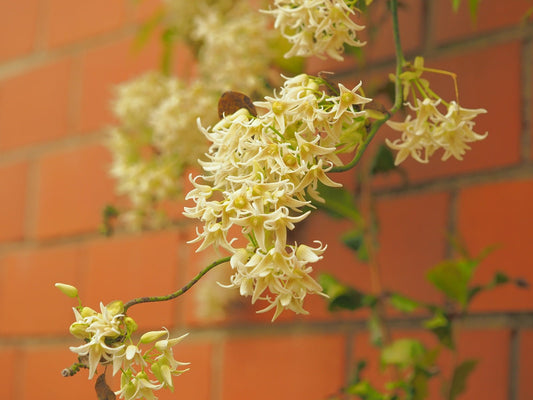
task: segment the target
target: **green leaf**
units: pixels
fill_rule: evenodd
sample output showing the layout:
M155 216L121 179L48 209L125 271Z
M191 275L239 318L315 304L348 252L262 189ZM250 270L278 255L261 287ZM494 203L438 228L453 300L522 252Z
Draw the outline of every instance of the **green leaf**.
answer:
M425 348L419 341L412 339L405 338L403 339L399 339L393 342L382 350L381 359L382 364L387 365L396 365L401 367L405 367L416 364L416 362L425 354Z
M370 340L373 345L380 347L383 345L383 341L384 335L377 313L373 311L370 317L367 322L368 327L370 335Z
M372 162L371 174L375 175L381 173L386 173L396 168L395 163L395 159L394 155L389 147L385 144L381 144Z
M446 396L447 400L455 400L459 395L465 391L466 387L466 383L469 376L473 371L477 364L478 360L472 359L463 362L456 367L453 373L452 379L450 384L446 391L448 395Z
M344 309L353 310L368 306L372 303L373 296L367 295L354 288L348 286L341 283L334 277L328 274L321 274L318 280L324 291L329 297L328 310L332 311L336 311Z
M357 254L358 259L364 262L368 262L368 254L367 249L365 245L363 233L359 229L355 228L343 234L341 238L342 242L349 248L355 251Z
M455 345L453 337L452 324L450 320L445 315L441 310L437 310L432 318L424 322L424 326L436 335L440 343L444 346L452 350L455 348Z
M367 400L384 400L387 398L386 395L380 393L367 381L361 381L357 383L346 388L346 393L357 396L362 399Z
M136 35L134 39L133 46L134 50L138 51L144 47L148 41L150 37L154 32L158 26L162 21L165 15L165 10L162 8L157 9L143 24L141 24Z
M477 19L479 4L482 1L480 0L469 0L469 8L471 20L473 25L474 25L477 23Z
M313 205L328 212L331 216L342 218L347 218L357 223L360 219L360 215L355 205L355 199L352 194L342 187L330 187L319 183L317 189L321 197L323 197L326 203L321 203L313 200Z
M396 293L394 293L389 297L389 301L391 305L398 310L405 313L412 313L415 309L419 307L419 303L416 301L409 298Z
M452 0L452 7L454 12L457 12L459 8L461 1L462 0Z
M428 271L427 276L428 280L431 282L451 300L454 300L458 302L465 308L469 299L469 290L468 285L472 276L474 269L478 265L478 261L470 260L458 260L456 261L444 261Z

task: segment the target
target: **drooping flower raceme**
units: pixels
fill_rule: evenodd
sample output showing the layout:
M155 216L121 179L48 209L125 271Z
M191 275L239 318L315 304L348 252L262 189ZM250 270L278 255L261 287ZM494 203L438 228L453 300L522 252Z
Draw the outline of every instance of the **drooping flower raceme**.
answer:
M431 155L438 149L444 149L442 160L446 160L452 156L461 161L466 150L470 149L467 143L484 139L488 134L477 134L472 130L475 124L473 120L478 114L486 113L486 109L468 109L461 107L454 101L450 102L444 115L439 109L441 101L426 98L422 101L417 99L417 107L407 103L416 116L408 115L403 122L387 121L388 125L395 130L402 132L401 137L393 141L387 140L387 144L393 149L398 151L395 162L396 166L404 161L409 155L419 162L427 163Z
M287 244L287 232L308 216L310 211L303 212L302 207L310 205L309 197L321 200L317 188L319 182L328 186L340 186L325 174L335 165L340 165L341 161L336 154L343 128L366 116L361 106L371 100L357 94L361 84L350 90L339 84L340 95L328 95L321 89L322 79L303 74L286 80L279 94L254 104L266 111L255 118L245 108L226 116L212 128L200 128L212 144L207 155L207 161L200 161L205 174L191 179L194 187L185 198L195 201L194 207L187 207L184 213L187 217L199 219L203 225L197 232L196 242L200 242L199 251L211 246L222 247L232 252L231 263L234 273L229 286L239 287L242 295L252 296L252 302L263 299L269 303L262 311L275 309L274 320L285 308L304 314L303 302L307 293L321 293L321 288L310 276L311 264L319 260L326 247L319 243L314 246ZM248 239L247 245L239 241L232 227L240 227L241 235Z
M297 56L310 56L315 55L322 58L326 55L336 60L343 61L342 55L345 44L352 46L360 47L366 44L357 39L357 33L365 28L357 24L352 20L355 11L348 7L344 0L275 0L273 9L265 11L275 16L275 28L280 30L281 34L292 44L292 48L285 54L286 58Z

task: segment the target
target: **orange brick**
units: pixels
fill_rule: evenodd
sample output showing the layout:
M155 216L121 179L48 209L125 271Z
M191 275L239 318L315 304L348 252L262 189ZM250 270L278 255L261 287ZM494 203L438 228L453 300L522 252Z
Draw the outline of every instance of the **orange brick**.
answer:
M78 128L84 132L100 129L113 121L111 110L111 106L113 98L113 86L120 83L133 78L148 70L158 69L160 56L158 39L156 35L151 42L139 52L133 51L133 43L131 39L116 42L88 51L84 56L82 62L82 89L81 114Z
M189 368L189 370L181 375L173 378L174 388L173 392L167 389L163 389L155 393L160 400L170 400L178 398L210 399L213 388L211 386L213 370L211 363L212 351L210 344L195 341L194 337L190 335L173 348L174 355L175 359L181 362L188 362L191 364L181 368ZM179 332L175 336L173 333L172 337L183 334L183 332Z
M40 238L55 237L84 232L96 232L101 222L101 212L106 204L113 201L113 191L114 183L108 173L110 155L107 150L100 146L91 146L51 154L43 157L39 162L39 179L38 204L35 235Z
M478 363L467 383L467 388L464 394L462 395L461 400L476 400L480 399L491 400L499 400L507 398L509 377L509 348L510 336L509 331L501 329L490 329L485 330L459 330L458 348L459 360L462 361L468 359L477 359Z
M9 38L8 40L4 39L0 48L0 61L2 61L29 53L32 50L35 42L39 0L34 0L20 1L0 0L0 37L5 38Z
M105 0L96 0L79 4L66 0L50 0L48 4L48 16L46 37L48 47L55 47L71 43L109 32L118 28L123 24L125 17L125 13L126 1L117 1L109 2Z
M488 131L489 135L485 140L471 144L472 149L467 151L462 162L451 158L444 162L440 161L441 151L435 153L428 164L421 164L410 159L401 165L407 168L411 180L427 180L438 177L454 175L467 172L512 165L518 163L520 159L521 112L520 89L520 48L517 42L488 47L477 51L472 51L450 58L432 59L427 61L428 67L439 68L457 73L460 99L460 104L467 108L484 108L489 112L476 118L475 131L482 134ZM452 78L431 74L427 74L432 88L447 100L455 99ZM398 137L399 131L389 137L394 138Z
M1 348L0 351L0 384L0 396L4 399L15 399L16 375L17 359L20 358L20 352L15 348Z
M0 198L2 198L2 211L0 214L0 241L19 240L23 238L24 234L25 202L27 183L28 165L25 163L18 163L0 167Z
M529 3L522 0L510 0L503 2L496 0L487 0L480 3L477 16L477 23L473 23L470 16L468 1L462 1L458 12L454 13L449 0L435 1L433 21L436 21L433 27L435 38L439 44L453 40L460 40L465 37L475 35L481 35L485 33L520 24L523 17L531 6Z
M533 272L530 267L529 241L533 216L530 199L533 198L533 180L528 180L486 184L463 189L459 195L458 212L458 227L460 234L464 236L467 245L472 253L476 254L486 247L494 245L498 246L477 269L476 276L476 282L488 282L496 271L501 270L514 278L521 277L533 284ZM508 285L480 295L473 303L472 307L476 310L530 310L533 303L533 291L521 289Z
M64 60L46 65L4 81L0 82L0 130L2 134L0 138L0 150L4 150L46 142L66 136L67 131L69 100L69 85L71 70L71 60Z
M71 284L80 288L78 273L81 261L79 247L66 246L40 250L15 252L7 254L1 261L0 298L0 334L8 336L34 336L54 334L68 335L68 328L74 319L72 307L77 305L76 301L67 297L54 287L55 282L61 282Z
M337 391L344 382L345 355L344 350L344 338L338 335L300 335L290 336L246 338L234 337L227 341L224 348L224 361L222 371L222 399L242 399L252 397L257 400L270 399L275 398L280 400L297 399L304 399L315 400L323 399Z
M131 237L119 238L107 238L93 241L87 245L87 266L83 280L86 285L86 289L81 297L85 305L98 309L100 301L106 304L114 300L121 300L125 302L134 298L144 296L157 296L170 294L178 289L177 280L178 257L177 248L179 241L179 236L171 232L162 232ZM161 303L141 304L134 306L128 314L134 318L141 329L159 329L163 326L170 328L173 324L174 303L182 301L178 299Z
M428 281L425 276L427 270L442 260L445 254L446 245L449 199L446 193L422 194L424 195L403 196L398 198L383 200L378 203L378 215L380 223L379 250L379 259L384 287L390 290L396 290L407 295L412 295L421 300L429 301L439 299L438 293Z
M69 367L78 360L75 353L71 352L68 348L71 343L60 346L51 346L32 348L28 348L23 359L24 368L19 372L22 376L24 384L21 389L19 400L31 400L36 398L47 399L75 398L81 400L94 400L96 397L94 386L96 380L87 380L88 375L87 370L83 369L77 375L70 377L63 377L60 372L65 368ZM97 372L104 371L100 367Z
M533 330L524 330L519 333L519 353L520 357L519 361L518 378L518 386L517 390L518 396L517 400L528 400L533 398L533 381L531 378L531 371L533 371Z

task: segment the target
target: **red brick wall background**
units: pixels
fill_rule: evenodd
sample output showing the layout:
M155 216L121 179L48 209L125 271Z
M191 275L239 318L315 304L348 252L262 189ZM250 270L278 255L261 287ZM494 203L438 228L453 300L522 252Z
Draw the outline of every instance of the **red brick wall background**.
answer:
M67 331L73 317L70 301L52 286L57 280L78 286L84 303L97 308L98 302L169 293L186 282L205 261L185 243L194 230L186 222L166 231L141 234L119 232L112 238L103 238L98 232L102 207L115 199L112 180L108 176L110 156L102 144L107 127L113 122L110 112L111 86L157 66L160 49L156 39L137 55L130 51L137 23L152 14L158 2L146 0L134 8L130 1L0 0L0 398L13 400L78 398L94 399L93 381L87 381L85 371L72 378L62 378L60 371L75 361L67 346L76 344ZM439 297L424 279L424 271L449 254L445 233L457 229L474 253L491 244L500 244L479 270L479 281L487 281L498 268L533 282L531 247L533 219L533 25L519 21L532 2L527 0L483 0L476 29L472 28L465 3L458 15L452 13L449 0L427 1L409 0L401 14L402 34L408 57L423 53L428 63L458 73L462 106L473 108L484 107L489 113L479 118L479 132L490 131L487 140L475 144L463 162L433 160L428 166L405 162L413 184L406 188L392 178L379 183L377 208L382 222L380 255L386 287L438 301ZM177 359L191 362L191 370L175 380L176 393L161 392L161 399L186 398L213 400L246 399L323 399L348 381L348 367L358 358L372 356L362 314L328 315L320 298L309 299L310 316L284 315L272 325L268 315L256 315L251 306L236 308L224 322L204 323L195 316L193 294L171 303L138 306L131 310L143 330L164 326L178 333L188 331L192 334L176 349ZM473 305L474 313L464 321L459 342L460 356L481 358L464 400L533 400L533 292L508 287L480 296ZM368 271L336 240L346 226L318 213L306 225L301 241L321 239L330 245L319 270L332 272L358 287L368 287ZM381 75L393 69L392 46L386 25L367 55L372 74ZM394 335L417 334L418 319L394 319ZM341 66L346 80L359 81L360 75L346 63ZM316 70L332 67L318 62L310 68Z

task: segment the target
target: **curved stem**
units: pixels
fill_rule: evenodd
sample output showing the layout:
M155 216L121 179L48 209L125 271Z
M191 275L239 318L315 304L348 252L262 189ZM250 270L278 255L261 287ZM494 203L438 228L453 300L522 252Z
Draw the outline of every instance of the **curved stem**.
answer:
M205 274L218 265L230 261L231 256L229 256L218 260L212 263L206 267L201 271L188 283L183 287L177 291L168 295L164 296L142 297L136 298L129 301L124 305L124 314L132 306L138 304L150 302L157 302L170 300L178 297L182 295L201 279Z
M387 121L399 110L402 105L402 93L401 82L399 78L403 68L405 61L400 39L398 15L398 0L390 0L390 9L392 16L394 41L396 58L395 89L395 98L393 106L385 117L374 122L364 142L359 146L353 159L345 165L332 168L329 172L344 172L354 167L359 161L370 143L381 126Z

